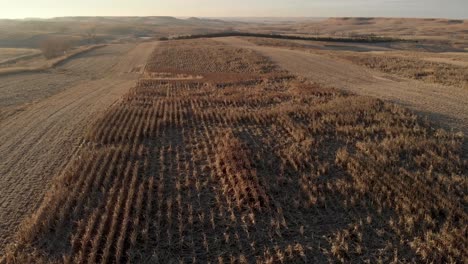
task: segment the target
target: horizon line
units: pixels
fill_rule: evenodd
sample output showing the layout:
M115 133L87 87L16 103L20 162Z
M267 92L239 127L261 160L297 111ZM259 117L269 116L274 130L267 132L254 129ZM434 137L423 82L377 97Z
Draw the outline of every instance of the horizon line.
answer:
M119 17L139 17L143 18L148 17L156 17L179 18L183 19L192 18L215 18L219 19L224 18L231 18L229 19L238 18L242 19L253 18L259 19L272 18L296 19L313 18L317 19L322 18L385 18L418 19L431 19L464 20L468 20L468 17L462 18L441 17L433 16L435 17L413 16L183 16L161 15L72 15L68 16L34 17L8 18L4 17L0 17L0 20L14 20L37 19L45 19L68 18L80 18Z

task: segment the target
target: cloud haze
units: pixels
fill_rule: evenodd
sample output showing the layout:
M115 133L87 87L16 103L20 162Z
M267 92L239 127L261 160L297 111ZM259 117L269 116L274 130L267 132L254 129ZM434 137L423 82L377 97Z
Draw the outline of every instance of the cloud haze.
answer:
M78 1L66 0L0 0L0 18L48 17L65 16L140 16L159 15L182 16L229 17L272 16L326 17L333 16L370 16L403 17L434 17L457 18L468 18L468 0L286 0L239 0L235 1L217 0L173 0L169 1L153 0L82 0Z

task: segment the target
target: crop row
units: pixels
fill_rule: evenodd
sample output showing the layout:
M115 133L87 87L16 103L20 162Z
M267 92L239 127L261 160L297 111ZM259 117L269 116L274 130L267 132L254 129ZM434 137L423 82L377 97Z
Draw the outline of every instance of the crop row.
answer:
M468 165L460 156L460 138L456 135L432 128L407 110L375 99L351 95L292 79L277 79L260 74L257 83L249 85L241 84L222 87L207 80L175 81L142 79L124 98L93 125L86 137L86 146L54 185L41 207L21 228L16 242L8 252L8 258L19 262L118 263L284 263L339 262L467 262L466 172Z

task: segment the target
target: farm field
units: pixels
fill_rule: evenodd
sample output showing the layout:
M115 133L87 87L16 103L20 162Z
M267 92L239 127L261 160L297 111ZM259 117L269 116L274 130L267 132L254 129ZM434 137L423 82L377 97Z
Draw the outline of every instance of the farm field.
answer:
M368 75L349 76L364 69L357 65L330 70L338 63L316 55L256 46L239 39L208 40L161 41L152 53L141 53L149 58L132 89L121 88L113 96L122 98L106 110L82 130L84 138L62 173L57 170L40 206L27 217L5 250L5 263L289 263L357 262L462 263L468 261L467 180L468 162L462 158L463 136L435 128L433 124L399 105L372 97L353 94L341 88L344 78L352 85L361 85ZM76 112L87 109L86 102L95 95L75 96L58 93L66 98L83 98ZM88 71L87 62L83 67L77 62L72 68ZM84 94L105 85L98 81ZM455 97L454 109L464 110ZM101 92L100 96L117 89L110 88ZM322 65L311 68L314 62Z
M35 102L39 102L63 91L71 87L92 81L111 78L115 76L124 79L128 77L135 78L144 66L145 58L145 51L151 50L151 44L118 44L94 50L84 53L69 61L62 63L58 66L42 72L32 73L25 73L0 76L0 89L1 93L0 98L0 122L15 113L20 112Z
M317 20L280 22L273 22L267 25L261 25L252 29L256 32L273 32L281 34L297 35L302 36L352 36L375 35L389 37L394 37L412 40L418 40L426 44L434 51L443 52L447 46L463 51L468 50L467 32L468 34L468 20L458 19L418 18L367 17L334 17ZM404 45L396 44L400 48L404 48Z
M39 51L35 49L14 48L13 48L0 48L0 64L8 60L24 56L31 55L39 53Z
M425 117L449 130L468 134L468 113L467 66L428 62L429 66L424 63L423 58L435 58L464 63L468 61L466 54L441 53L419 53L411 52L412 56L406 56L402 58L403 51L393 51L387 55L347 51L341 52L312 49L301 44L296 41L232 38L217 39L217 40L237 47L241 47L257 51L270 58L283 68L296 75L308 78L324 86L333 87L353 92L361 95L377 97L407 107ZM425 67L429 70L427 75L417 79L415 73L424 73ZM397 59L376 61L372 58L388 57ZM468 153L468 142L464 142L465 153ZM390 55L396 53L401 55Z
M83 134L95 116L103 112L133 86L153 49L154 43L111 46L89 52L51 70L41 73L0 76L0 227L0 252L11 239L23 218L36 210L48 188L52 179L61 171L82 143Z
M244 38L249 42L259 46L283 48L293 50L298 50L327 56L336 59L343 59L349 62L385 73L393 74L401 77L419 80L427 82L459 87L468 87L468 54L464 52L433 52L429 47L418 47L411 43L406 43L406 48L401 46L403 43L384 45L386 44L337 43L269 39L261 38Z

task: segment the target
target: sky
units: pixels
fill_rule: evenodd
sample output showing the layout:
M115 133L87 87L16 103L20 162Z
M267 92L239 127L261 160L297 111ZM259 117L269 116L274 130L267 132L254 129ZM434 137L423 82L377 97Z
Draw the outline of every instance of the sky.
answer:
M191 16L204 17L333 17L348 16L381 17L423 17L446 18L468 18L468 0L237 0L231 1L221 0L89 0L0 0L0 18L24 18L37 17L46 18L64 16L166 16L187 17Z

